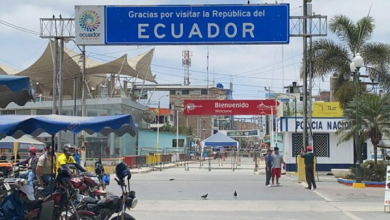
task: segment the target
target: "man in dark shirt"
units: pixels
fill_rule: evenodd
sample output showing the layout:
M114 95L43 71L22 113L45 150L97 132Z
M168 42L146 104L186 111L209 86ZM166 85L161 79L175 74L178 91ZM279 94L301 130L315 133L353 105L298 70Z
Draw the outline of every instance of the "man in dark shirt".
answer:
M269 187L271 186L270 183L270 181L272 173L272 150L270 149L267 150L267 155L265 156L266 172L266 181L265 185Z
M312 190L312 185L314 190L316 189L316 185L314 175L314 157L313 150L312 146L307 146L307 153L304 153L303 149L301 149L301 153L300 155L303 159L304 157L305 166L305 170L306 178L308 186L306 189Z

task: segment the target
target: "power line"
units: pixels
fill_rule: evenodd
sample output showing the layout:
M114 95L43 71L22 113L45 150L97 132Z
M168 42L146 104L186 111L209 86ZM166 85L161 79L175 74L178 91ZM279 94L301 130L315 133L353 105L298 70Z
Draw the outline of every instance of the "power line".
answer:
M24 28L10 23L2 20L0 20L0 24L2 24L3 25L14 29L20 31L30 34L36 35L40 35L40 33L35 31Z

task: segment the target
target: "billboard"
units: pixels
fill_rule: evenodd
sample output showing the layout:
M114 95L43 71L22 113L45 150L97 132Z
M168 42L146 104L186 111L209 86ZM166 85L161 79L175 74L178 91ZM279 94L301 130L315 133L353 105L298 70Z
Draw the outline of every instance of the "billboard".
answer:
M75 6L76 43L80 45L163 45L210 44L288 44L290 35L289 18L289 4L280 4L274 5L172 5L150 6Z
M271 115L275 115L279 104L279 102L275 100L184 100L184 114L187 115Z
M343 111L339 103L340 102L314 102L313 105L313 117L343 117Z

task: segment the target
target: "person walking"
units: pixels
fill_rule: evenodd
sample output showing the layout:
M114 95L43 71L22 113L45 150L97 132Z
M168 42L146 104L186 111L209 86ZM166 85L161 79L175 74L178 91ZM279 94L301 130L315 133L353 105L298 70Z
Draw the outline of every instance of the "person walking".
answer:
M266 181L265 185L269 187L271 186L270 183L272 172L272 150L270 149L267 150L267 155L265 157L266 173Z
M272 186L280 186L279 180L281 176L281 175L282 163L284 168L285 164L285 163L283 159L283 156L279 154L279 148L277 147L274 148L274 153L271 155L272 159ZM276 178L276 185L275 184L275 176Z
M300 155L303 159L304 157L305 168L306 182L307 180L308 187L305 188L311 190L313 186L313 190L315 190L317 187L315 182L314 173L314 155L312 146L307 146L307 154L306 152L305 154L303 149L301 149L301 153Z

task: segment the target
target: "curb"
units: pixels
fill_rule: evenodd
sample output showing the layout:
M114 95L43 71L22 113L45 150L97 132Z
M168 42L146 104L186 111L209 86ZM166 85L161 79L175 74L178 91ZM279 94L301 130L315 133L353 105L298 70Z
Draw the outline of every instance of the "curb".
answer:
M380 188L384 188L386 183L384 182L365 181L363 181L361 182L365 184L365 187L371 187ZM337 182L341 184L349 186L353 186L356 182L355 180L346 180L348 179L337 178Z

